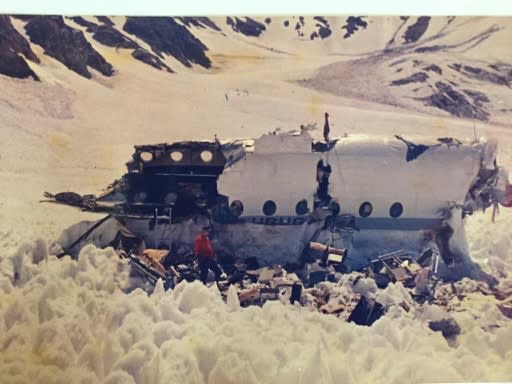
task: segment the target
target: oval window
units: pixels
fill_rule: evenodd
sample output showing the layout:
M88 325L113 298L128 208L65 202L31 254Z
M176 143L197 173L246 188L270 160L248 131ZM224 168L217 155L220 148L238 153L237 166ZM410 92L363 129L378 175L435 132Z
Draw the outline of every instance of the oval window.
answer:
M174 151L170 153L170 155L171 159L176 162L180 162L183 158L183 156L182 152L178 151Z
M341 208L339 203L335 201L331 201L331 202L329 205L329 207L331 211L332 215L337 216L340 212Z
M302 215L306 214L309 210L308 207L308 203L306 199L303 199L296 204L295 210L298 215Z
M172 192L168 193L167 193L164 198L164 203L168 205L174 205L176 202L178 197L176 193Z
M153 160L153 154L151 152L145 151L139 154L140 159L144 162L148 162L152 160Z
M134 194L133 201L136 203L141 203L145 202L148 196L146 192L142 191L141 192L137 192Z
M403 207L401 203L400 202L396 202L391 205L389 213L391 217L396 218L401 216L403 212Z
M263 206L263 212L266 216L270 216L274 214L276 211L277 207L274 201L270 200L269 200L265 202Z
M239 200L234 200L230 205L230 211L237 217L241 216L243 212L244 208L243 203Z
M211 151L206 150L201 152L200 156L203 162L211 162L213 158L213 155Z
M371 215L373 207L372 206L370 202L366 202L362 203L359 209L359 215L362 217L367 217Z

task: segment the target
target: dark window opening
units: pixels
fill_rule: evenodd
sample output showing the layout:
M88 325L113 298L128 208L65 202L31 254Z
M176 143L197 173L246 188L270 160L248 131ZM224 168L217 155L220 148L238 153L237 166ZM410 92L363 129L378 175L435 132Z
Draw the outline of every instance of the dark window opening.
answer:
M138 191L140 192L136 192L133 197L133 202L138 203L142 203L146 201L148 197L148 195L147 193L143 191Z
M270 216L274 214L275 214L277 207L275 202L271 200L269 200L265 202L263 206L263 212L266 216Z
M371 215L373 208L371 203L369 202L366 202L362 203L359 209L359 215L362 217L367 217Z
M168 205L175 205L176 202L178 198L178 194L174 192L170 192L166 194L164 198L164 203Z
M329 206L330 206L330 209L333 216L337 216L340 212L341 211L341 207L339 203L335 201L332 201Z
M242 201L236 200L230 204L230 211L237 217L241 216L243 212L244 208Z
M329 178L332 171L331 167L328 163L324 165L324 160L320 159L317 164L317 175L316 177L318 185L317 191L316 193L317 201L315 204L315 208L319 206L326 206L331 199L331 197L328 192L329 184Z
M389 213L391 217L396 218L402 215L403 211L403 207L401 203L397 202L396 202L391 205Z
M303 215L307 213L309 211L308 207L308 203L306 199L303 199L296 204L296 206L295 210L298 215Z

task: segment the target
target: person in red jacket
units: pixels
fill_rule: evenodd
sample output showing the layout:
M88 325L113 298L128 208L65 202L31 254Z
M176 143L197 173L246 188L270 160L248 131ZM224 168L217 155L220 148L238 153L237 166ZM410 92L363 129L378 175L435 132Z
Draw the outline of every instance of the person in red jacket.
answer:
M216 261L216 255L214 251L210 240L208 236L210 229L209 227L203 227L201 233L195 238L194 247L194 254L197 258L199 266L200 272L200 280L206 285L209 270L212 270L215 274L217 283L220 279L222 274L222 271Z

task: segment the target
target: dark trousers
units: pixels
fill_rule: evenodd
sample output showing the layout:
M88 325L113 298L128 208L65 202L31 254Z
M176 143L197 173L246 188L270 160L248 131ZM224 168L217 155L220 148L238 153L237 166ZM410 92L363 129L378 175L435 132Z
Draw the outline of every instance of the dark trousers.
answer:
M209 270L212 270L215 274L216 281L219 281L222 274L222 271L215 260L207 258L199 258L198 261L200 272L200 280L205 284L206 284Z

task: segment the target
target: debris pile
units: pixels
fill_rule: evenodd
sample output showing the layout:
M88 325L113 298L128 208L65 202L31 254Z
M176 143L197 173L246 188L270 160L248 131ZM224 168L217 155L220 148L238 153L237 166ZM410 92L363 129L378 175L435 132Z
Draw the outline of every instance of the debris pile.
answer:
M501 320L488 326L496 328L502 326L508 319L512 319L512 288L499 288L491 286L486 281L478 281L467 278L454 282L443 282L434 274L436 258L420 258L415 261L404 255L393 254L381 257L373 262L371 267L359 272L344 273L336 271L334 265L322 266L321 262L308 262L301 268L290 271L280 266L244 270L243 265L237 265L236 272L240 278L236 281L231 273L226 281L220 281L218 285L222 295L226 300L228 290L231 285L235 286L241 306L262 305L267 301L274 300L301 306L363 326L370 326L385 314L394 317L403 315L419 319L434 332L440 332L449 343L454 343L462 327L453 314L465 312L469 316L480 316L477 312L468 311L468 300L475 295L493 296L497 308L502 315ZM376 268L382 260L382 269ZM434 267L425 265L434 262ZM432 316L431 311L437 315Z
M219 255L219 261L225 273L220 280L215 281L213 275L209 275L209 284L216 284L223 298L229 301L229 295L236 296L242 308L253 305L262 306L266 301L276 300L294 305L298 305L360 325L370 326L386 313L394 317L398 312L422 319L431 330L441 333L450 342L455 342L455 338L461 331L461 325L449 314L466 311L463 302L466 296L477 293L495 298L497 307L505 319L512 318L512 289L499 289L485 281L477 281L466 278L455 282L442 282L437 275L440 256L436 248L428 248L417 258L402 250L380 255L372 260L367 268L349 273L343 264L348 252L317 242L311 242L300 265L274 266L260 267L255 259L240 260L228 255ZM128 260L132 267L132 273L141 277L152 285L162 278L165 289L171 289L184 279L189 282L199 279L199 268L197 260L192 253L180 254L170 249L146 249L143 242L134 237L126 229L121 231L111 245L115 248L120 256ZM425 314L433 309L437 315L432 318Z
M207 285L216 284L222 297L228 302L235 300L242 308L253 305L262 306L268 301L279 301L285 304L297 305L364 326L370 326L385 314L394 318L404 315L413 318L417 318L433 331L442 333L449 343L455 343L456 337L461 331L461 326L453 315L460 312L477 318L480 314L468 307L468 301L473 300L475 295L491 296L498 319L487 324L491 328L500 327L512 317L512 286L495 284L484 276L479 281L466 278L458 281L444 282L438 277L438 269L441 258L439 250L434 246L425 249L419 257L402 250L386 253L373 258L364 269L350 272L346 266L347 250L312 241L304 251L299 264L260 266L256 258L240 259L227 254L218 254L218 261L223 271L215 280L211 270ZM183 280L190 282L200 279L199 262L192 252L180 253L174 247L162 249L147 248L144 241L118 222L118 233L108 245L113 246L119 256L130 264L132 278L141 280L142 284L134 283L150 290L160 280L164 281L164 289L172 289ZM94 225L92 229L108 218L108 216ZM91 229L71 245L82 239ZM75 197L67 194L68 199Z
M432 303L446 309L451 312L458 312L464 310L462 302L471 295L478 294L489 296L493 296L501 313L512 320L512 287L501 288L496 286L490 286L486 281L476 281L464 277L461 281L441 283L437 286Z

